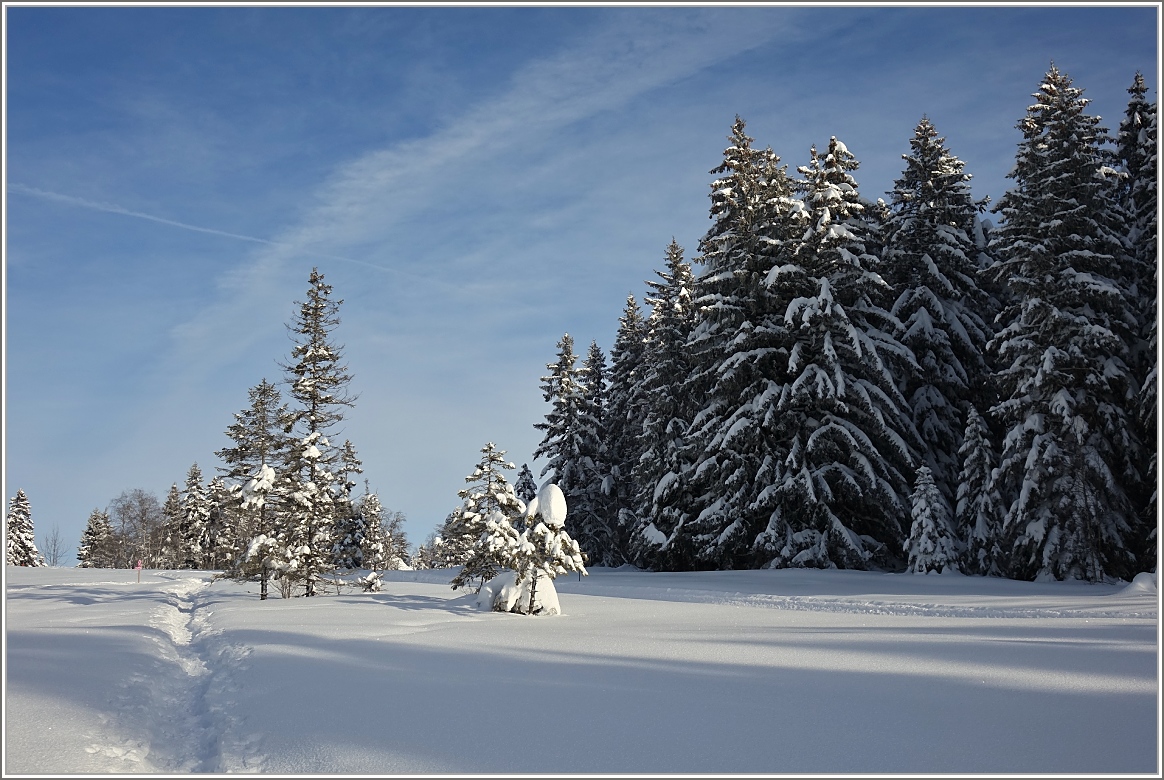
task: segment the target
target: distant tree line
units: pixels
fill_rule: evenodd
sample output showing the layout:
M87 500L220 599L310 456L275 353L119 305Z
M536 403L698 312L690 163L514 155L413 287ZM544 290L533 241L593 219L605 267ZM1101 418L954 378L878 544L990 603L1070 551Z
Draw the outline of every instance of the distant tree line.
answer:
M342 300L331 300L332 286L313 268L307 296L289 328L294 344L289 362L282 366L291 402L284 402L277 387L264 379L249 391L250 406L238 413L225 433L230 443L215 454L224 464L208 482L197 463L191 466L182 487L175 483L163 501L141 488L121 493L105 510L92 510L77 552L82 567L133 567L139 559L146 568L223 570L228 576L261 581L261 598L266 598L268 580L275 579L285 597L299 584L310 597L319 578L339 569L394 569L408 566L409 550L401 513L387 510L365 482L364 494L355 496L355 476L363 471L351 441L333 442L335 430L356 399L346 390L351 378L342 360L342 348L331 340Z
M668 570L803 567L942 571L1032 579L1125 579L1156 566L1157 110L1139 73L1115 139L1087 109L1089 99L1052 65L1017 127L1021 132L1010 189L993 208L998 226L982 218L988 204L971 196L968 173L927 117L919 121L888 202L863 198L853 175L859 161L836 137L792 174L770 148L758 149L738 116L711 186L710 226L692 266L673 239L647 292L648 315L628 296L609 357L593 342L581 363L571 335L562 336L541 388L551 411L535 426L545 434L536 454L570 502L566 527L592 564Z

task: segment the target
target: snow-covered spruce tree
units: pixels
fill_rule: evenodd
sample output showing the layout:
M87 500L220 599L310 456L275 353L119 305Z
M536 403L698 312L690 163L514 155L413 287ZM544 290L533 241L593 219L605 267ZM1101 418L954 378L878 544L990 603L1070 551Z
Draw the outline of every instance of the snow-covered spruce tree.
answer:
M1141 390L1139 411L1142 431L1151 454L1148 463L1144 480L1149 488L1147 498L1139 515L1140 531L1137 535L1139 569L1146 571L1157 571L1158 505L1157 470L1158 466L1157 405L1157 380L1158 366L1153 359ZM1150 332L1150 348L1152 355L1156 353L1157 325L1157 314L1153 314L1153 320Z
M517 540L517 533L511 524L525 512L525 504L518 499L503 472L515 468L514 464L504 460L505 453L490 442L481 449L481 458L473 473L465 478L469 486L457 492L463 503L452 515L452 521L446 525L446 539L467 540L472 539L467 556L460 571L451 582L453 589L469 587L474 579L478 580L476 591L505 568L511 568L512 550Z
M576 572L583 576L587 575L581 550L565 529L567 502L561 490L553 483L545 483L532 503L525 508L527 528L511 549L509 566L517 572L515 592L518 596L507 611L533 615L541 614L538 592L539 585L544 591L557 576Z
M96 508L91 512L79 543L77 555L80 568L114 568L114 530L108 513Z
M537 484L528 465L523 463L518 473L518 478L515 485L515 493L519 499L528 504L537 494Z
M766 565L859 568L896 566L908 526L908 502L916 436L908 416L908 407L896 384L888 360L909 362L913 357L894 335L899 323L876 301L884 298L888 286L877 272L878 260L866 251L864 210L852 172L859 166L855 157L834 137L823 157L813 146L810 165L801 168L808 221L789 264L774 267L768 284L785 286L784 297L799 289L805 292L789 301L783 317L791 341L784 383L772 386L771 439L776 444L768 461L771 472L763 498L769 521L759 544L772 558Z
M610 355L611 362L605 424L605 438L613 483L610 497L616 516L616 548L623 563L631 559L629 537L636 523L635 505L640 491L633 472L642 454L642 429L644 417L644 382L646 370L647 328L640 308L633 295L628 295ZM518 494L527 503L536 496L537 488L531 476L529 493L522 493L520 479Z
M653 308L646 324L646 352L640 372L641 420L638 438L639 458L632 473L638 491L633 500L635 523L629 535L629 558L642 568L684 570L695 566L691 537L685 523L693 509L687 485L691 454L686 438L695 409L694 398L683 389L693 369L687 346L695 326L694 277L690 264L684 259L684 250L673 238L665 252L665 270L656 270L657 279L646 282L651 291L645 300Z
M357 504L352 506L351 511L344 512L336 526L333 547L334 567L347 570L369 568L369 563L365 558L364 549L370 523Z
M16 495L11 499L6 517L6 564L11 566L34 567L46 566L45 561L37 549L35 542L34 527L28 498L22 489L18 489Z
M388 552L384 537L383 520L384 510L377 494L370 491L365 479L365 493L357 500L356 510L365 520L365 526L361 543L361 559L364 567L372 571L380 571L388 568Z
M353 496L354 481L352 475L362 473L362 466L351 442L346 440L342 449L341 466L338 475L336 493L337 501L332 533L333 543L332 547L333 563L335 567L350 570L364 567L362 544L367 531L368 519L360 512L358 503Z
M771 488L781 445L775 426L775 406L786 371L789 341L788 330L781 316L788 292L787 284L772 285L772 273L790 262L794 241L802 233L803 206L793 195L793 186L786 169L771 149L753 149L742 120L736 117L722 164L711 172L719 177L711 184L711 229L700 241L698 262L704 265L695 282L695 303L698 319L688 343L692 368L682 390L684 397L703 402L691 419L686 445L691 466L680 482L692 496L687 510L690 517L682 533L699 567L732 568L757 566L772 557L759 543L771 514ZM666 543L670 549L682 543L682 537Z
M237 535L239 520L237 516L238 510L223 477L218 475L211 478L207 486L207 499L210 511L206 535L208 552L204 561L205 567L212 570L228 570L243 551L242 545L249 539Z
M433 531L427 536L425 541L418 546L416 553L411 560L413 567L417 570L442 568L444 566L442 552L443 540L438 531Z
M1067 76L1052 65L1019 126L1023 136L1010 177L1016 182L995 208L1004 218L992 246L999 259L988 273L1014 290L1019 299L998 316L1001 328L989 346L994 357L1001 400L991 411L1005 431L996 486L1007 505L1005 524L1010 575L1022 579L1043 578L1099 580L1132 576L1135 564L1128 546L1135 512L1127 490L1141 479L1143 449L1127 406L1139 388L1127 361L1137 318L1120 279L1128 262L1121 233L1124 223L1114 198L1112 156L1104 147L1108 139L1097 118L1084 113L1089 102Z
M1140 314L1139 335L1146 342L1152 324L1156 301L1157 237L1157 104L1146 97L1148 89L1141 73L1136 73L1133 84L1128 90L1130 97L1125 116L1121 122L1117 139L1117 155L1126 177L1121 188L1121 201L1127 216L1131 261L1128 266L1126 283L1137 304L1137 310ZM1137 370L1140 377L1147 374L1147 362L1154 360L1154 352L1140 348L1137 352Z
M960 571L961 546L951 527L948 503L935 484L932 473L928 467L922 466L917 471L915 490L911 496L912 506L912 524L910 536L903 547L908 557L907 571L922 574L933 572L941 573L947 569Z
M202 481L202 471L195 462L188 471L184 490L181 495L182 524L180 534L178 562L180 568L197 569L203 568L206 549L210 508Z
M306 301L298 303L299 313L288 328L295 344L291 352L291 362L283 365L292 398L297 405L290 413L293 441L283 478L292 499L286 503L286 533L291 557L284 564L295 564L295 576L305 584L305 595L313 596L316 579L332 569L333 531L342 511L350 504L350 491L345 495L344 486L349 484L344 448L330 443L327 436L344 417L344 409L353 407L355 399L346 391L351 378L342 360L342 347L331 340L331 333L339 324L338 310L343 300L331 300L332 287L316 269L312 269Z
M1157 515L1156 482L1158 444L1156 426L1156 332L1158 316L1157 285L1158 262L1157 184L1158 176L1157 128L1157 103L1147 99L1147 87L1141 74L1137 73L1128 91L1131 95L1125 116L1120 125L1116 150L1126 176L1122 201L1129 220L1128 238L1132 260L1130 278L1132 293L1140 317L1133 355L1133 370L1141 382L1138 415L1140 437L1151 454L1142 480L1134 499L1138 508L1134 550L1141 570L1154 570L1156 563L1156 535Z
M580 480L569 497L571 512L566 524L588 560L596 565L617 566L625 562L618 553L617 510L611 496L613 481L606 443L606 357L596 342L591 342L580 376L582 402L577 419L578 468Z
M233 535L238 541L239 553L229 564L237 575L245 579L254 576L260 579L260 600L267 599L267 587L270 571L261 565L263 558L257 558L252 565L245 565L244 555L250 547L250 540L263 536L264 542L275 537L277 528L282 528L280 510L284 505L276 488L277 473L285 470L285 456L290 443L285 432L291 421L289 408L282 401L277 387L264 379L248 391L250 406L234 415L235 421L225 431L232 444L215 453L224 463L223 473L230 484L231 496L238 511L233 514L237 527ZM258 494L246 488L256 485L266 486Z
M177 483L172 483L162 507L162 522L161 545L158 562L158 567L166 570L178 569L184 558L182 551L182 529L184 525L181 496Z
M544 400L552 405L543 422L534 423L535 429L545 432L543 438L533 454L534 459L545 458L547 462L539 476L550 475L550 481L558 485L565 495L577 495L586 485L586 475L581 466L583 450L579 422L585 404L582 370L576 365L578 358L574 351L573 337L565 333L557 345L558 355L556 362L546 365L550 373L541 378L541 388Z
M1000 545L1004 507L995 487L993 475L997 461L991 442L991 433L985 420L972 405L969 410L961 448L958 453L961 465L957 486L954 520L955 533L964 545L965 552L962 570L968 574L999 576L1007 567Z
M967 412L972 404L992 403L987 386L988 370L984 358L985 346L991 334L979 313L986 308L986 297L976 283L978 251L974 241L975 223L986 202L973 200L963 162L949 152L931 122L924 116L915 129L902 178L896 180L885 230L886 246L883 258L886 281L899 293L890 311L902 324L897 338L914 353L916 364L902 362L903 376L899 380L922 444L922 462L930 469L938 489L949 502L955 498L959 468L958 455Z

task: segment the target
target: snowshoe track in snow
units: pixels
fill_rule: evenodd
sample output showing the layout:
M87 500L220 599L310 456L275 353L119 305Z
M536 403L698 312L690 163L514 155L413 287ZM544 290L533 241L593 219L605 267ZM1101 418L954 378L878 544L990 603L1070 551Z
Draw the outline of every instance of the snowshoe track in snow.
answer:
M115 712L102 718L102 729L87 750L93 754L121 761L120 771L180 773L261 772L266 759L258 750L260 737L243 735L238 719L231 714L231 703L240 691L230 675L233 669L241 668L249 649L219 643L209 621L211 613L205 604L205 592L211 584L207 579L185 578L163 587L166 600L153 608L148 622L158 633L151 638L161 649L152 669L133 674L121 684L112 704Z

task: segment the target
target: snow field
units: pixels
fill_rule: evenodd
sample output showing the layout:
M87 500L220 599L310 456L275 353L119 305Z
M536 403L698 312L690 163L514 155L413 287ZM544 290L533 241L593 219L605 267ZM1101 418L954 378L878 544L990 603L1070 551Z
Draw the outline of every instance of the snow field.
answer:
M540 618L480 611L473 595L450 591L448 570L384 573L384 591L258 602L257 585L217 582L200 572L143 572L140 586L131 571L7 569L7 696L6 773L48 772L483 773L698 772L849 773L882 772L1153 772L1158 770L1158 598L1154 579L1123 587L1070 583L1025 583L983 578L805 571L658 574L597 569L588 578L562 577L555 582L565 615Z

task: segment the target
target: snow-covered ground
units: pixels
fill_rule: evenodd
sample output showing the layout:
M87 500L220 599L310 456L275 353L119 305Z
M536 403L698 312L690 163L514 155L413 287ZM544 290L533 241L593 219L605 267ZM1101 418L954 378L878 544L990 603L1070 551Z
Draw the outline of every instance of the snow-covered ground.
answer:
M383 592L258 601L256 585L214 581L197 572L134 571L8 568L6 574L6 689L4 773L253 772L278 773L1159 773L1158 598L1154 576L1144 574L1129 586L1015 582L996 579L795 570L667 574L595 569L589 578L557 580L563 616L533 617L476 611L473 597L449 589L450 570L386 573Z

